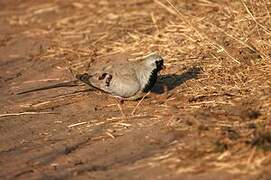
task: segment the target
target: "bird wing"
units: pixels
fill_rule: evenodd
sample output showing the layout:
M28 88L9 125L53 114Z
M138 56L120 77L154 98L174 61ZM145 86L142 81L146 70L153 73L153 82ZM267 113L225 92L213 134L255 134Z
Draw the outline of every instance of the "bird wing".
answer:
M139 80L137 78L136 74L136 70L133 65L129 63L124 63L126 64L116 64L108 66L105 67L98 71L94 72L90 72L89 74L85 75L85 78L78 78L82 81L101 90L111 94L115 96L124 97L130 97L136 94L140 89L141 88Z
M133 64L131 63L125 63L123 64L115 64L105 70L105 72L107 72L112 75L112 78L110 83L109 86L104 86L103 88L115 96L125 97L130 97L135 95L140 89L141 88L140 83L136 75L136 69L135 69Z

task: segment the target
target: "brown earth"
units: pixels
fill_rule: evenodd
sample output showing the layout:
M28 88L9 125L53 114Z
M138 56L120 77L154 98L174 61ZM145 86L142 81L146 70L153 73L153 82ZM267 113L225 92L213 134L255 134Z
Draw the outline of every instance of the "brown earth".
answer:
M0 0L0 139L0 179L228 179L271 179L271 173L271 32L271 2L266 0L257 1L205 0L190 1L186 0L139 0L135 1L107 0L82 0L78 1L44 0ZM162 74L153 91L142 103L134 116L129 115L138 102L124 102L123 109L128 118L123 119L113 98L100 92L86 91L87 87L82 86L61 88L21 95L15 95L20 91L73 79L74 73L82 72L102 64L133 59L152 52L158 52L165 58L167 69Z

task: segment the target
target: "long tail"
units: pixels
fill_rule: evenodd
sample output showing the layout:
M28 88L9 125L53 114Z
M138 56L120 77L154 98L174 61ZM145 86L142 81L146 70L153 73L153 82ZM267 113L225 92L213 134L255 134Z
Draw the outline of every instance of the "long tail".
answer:
M46 90L55 88L64 87L71 87L78 86L80 85L80 81L78 80L74 80L72 81L68 81L59 83L46 86L42 87L29 90L23 91L16 94L19 95L33 92L38 91Z

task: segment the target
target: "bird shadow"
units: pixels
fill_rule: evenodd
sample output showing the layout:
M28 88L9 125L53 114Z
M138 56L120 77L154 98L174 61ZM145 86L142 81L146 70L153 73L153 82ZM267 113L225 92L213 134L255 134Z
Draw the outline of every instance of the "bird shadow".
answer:
M173 90L174 89L187 81L192 79L196 79L201 72L202 72L202 68L196 66L189 69L183 73L181 74L171 74L163 75L159 76L157 82L151 91L152 92L158 94L163 94L166 90L169 91Z

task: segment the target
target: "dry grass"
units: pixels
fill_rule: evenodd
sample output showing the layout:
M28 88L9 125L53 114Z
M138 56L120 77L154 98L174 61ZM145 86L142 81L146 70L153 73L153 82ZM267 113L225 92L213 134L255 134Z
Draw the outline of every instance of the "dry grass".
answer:
M53 45L36 59L47 61L64 61L67 69L71 68L75 72L85 70L90 66L100 64L100 60L111 59L117 54L129 54L128 58L134 58L153 52L158 52L166 59L167 73L180 75L191 67L199 67L203 70L196 79L185 82L170 91L169 97L164 100L144 100L141 112L155 112L156 121L164 121L166 129L183 132L191 136L190 141L178 142L174 143L162 154L160 153L136 163L131 169L148 166L153 167L165 164L170 168L176 169L176 173L205 171L209 169L216 170L226 170L232 173L257 175L261 174L263 168L271 159L270 121L271 113L271 18L270 14L271 8L270 2L265 0L257 1L220 1L198 0L193 2L182 0L160 0L120 1L116 3L108 1L99 1L91 2L82 0L76 2L70 1L69 5L63 8L60 1L27 7L26 14L17 14L7 19L10 24L22 25L42 23L44 28L31 29L24 32L28 37L42 36L52 38ZM112 122L104 121L104 123L111 123L113 127L124 128L131 125L120 119L114 117ZM47 23L42 15L52 13L57 16L52 23ZM104 136L114 139L118 136L107 130ZM86 122L82 122L71 126L84 126ZM128 103L127 108L132 108L135 103Z

